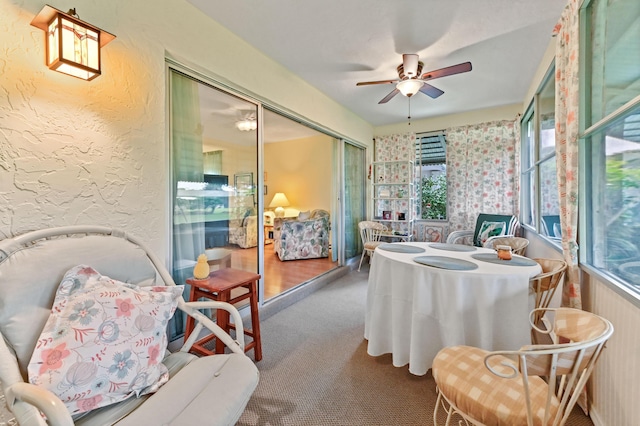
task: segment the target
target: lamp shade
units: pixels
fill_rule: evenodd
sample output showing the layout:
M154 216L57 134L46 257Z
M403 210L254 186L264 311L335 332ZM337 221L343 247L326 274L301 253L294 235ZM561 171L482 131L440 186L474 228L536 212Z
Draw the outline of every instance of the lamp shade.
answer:
M424 84L424 82L420 80L412 79L408 79L402 81L397 84L396 88L405 96L410 97L419 91Z
M290 204L287 198L284 193L276 193L273 198L269 206L271 208L275 208L276 217L284 217L284 207L289 206Z
M51 69L86 80L91 80L101 75L101 61L100 48L113 40L115 36L81 20L74 16L76 10L72 9L67 14L47 4L32 21L32 25L45 31L46 53L47 66Z

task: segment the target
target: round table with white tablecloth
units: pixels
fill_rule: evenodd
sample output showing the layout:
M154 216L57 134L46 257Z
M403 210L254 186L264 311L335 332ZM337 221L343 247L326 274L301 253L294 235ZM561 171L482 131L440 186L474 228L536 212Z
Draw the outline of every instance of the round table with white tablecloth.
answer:
M409 365L409 372L418 375L426 374L437 352L445 346L464 344L490 350L516 349L530 342L529 312L533 306L529 299L529 278L541 273L541 267L530 259L514 255L512 261L499 261L493 250L459 245L413 242L405 243L383 244L376 249L370 266L364 336L368 341L368 353L374 357L391 352L394 366Z

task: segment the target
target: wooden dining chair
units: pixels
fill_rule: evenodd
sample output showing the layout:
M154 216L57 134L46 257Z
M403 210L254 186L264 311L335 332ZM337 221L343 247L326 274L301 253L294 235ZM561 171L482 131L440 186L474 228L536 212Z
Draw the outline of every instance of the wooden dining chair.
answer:
M490 352L482 349L468 346L453 346L444 348L436 355L432 367L432 372L436 385L437 398L433 417L434 425L438 425L438 412L442 406L446 415L445 425L455 424L503 426L530 425L561 426L565 424L607 341L613 333L613 326L608 320L589 312L568 308L532 310L530 318L533 327L533 319L548 312L553 318L553 328L539 331L552 336L552 343L543 345L526 345L518 350Z
M549 305L558 286L563 279L567 269L567 264L564 260L556 259L535 258L534 260L539 263L542 269L541 273L530 279L530 290L535 293L535 308L547 308ZM533 324L537 326L541 325L543 321L544 311L536 311ZM537 335L535 329L531 330L532 342L537 343Z
M381 223L372 221L361 221L358 225L363 245L363 249L358 269L360 271L365 254L371 258L377 246L381 244L380 237L385 228Z
M512 247L512 253L518 255L524 256L525 250L529 244L529 240L525 238L519 237L499 237L487 241L484 246L486 248L493 248L499 245L506 245Z

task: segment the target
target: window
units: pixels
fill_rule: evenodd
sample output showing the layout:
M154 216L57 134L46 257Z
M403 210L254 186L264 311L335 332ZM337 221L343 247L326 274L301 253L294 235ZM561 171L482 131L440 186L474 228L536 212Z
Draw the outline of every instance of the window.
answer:
M627 291L625 293L640 297L640 3L636 0L618 0L614 2L602 0L594 0L588 3L581 26L585 26L586 42L581 48L580 54L586 58L584 74L588 91L582 94L581 105L585 112L581 142L585 153L585 210L580 217L586 224L581 235L582 261L597 268Z
M422 219L441 220L447 220L447 192L446 169L446 144L444 132L436 132L438 133L418 134L416 140L417 190Z
M522 193L521 198L522 224L527 225L538 233L554 241L560 241L561 235L559 209L559 200L556 169L555 138L555 96L554 71L553 66L547 74L531 105L523 117L521 128L522 134Z

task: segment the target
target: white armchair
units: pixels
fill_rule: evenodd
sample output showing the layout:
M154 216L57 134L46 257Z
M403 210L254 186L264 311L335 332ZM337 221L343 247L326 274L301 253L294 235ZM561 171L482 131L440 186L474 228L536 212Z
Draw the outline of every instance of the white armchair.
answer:
M161 424L191 424L224 425L234 424L242 413L258 382L258 370L244 352L244 337L241 332L233 339L199 310L204 309L223 309L229 312L238 328L242 330L242 319L234 305L215 301L185 302L166 267L141 241L121 230L98 226L69 226L32 232L0 241L0 307L0 378L8 407L20 425L118 424L122 425ZM178 352L170 353L161 345L145 347L154 339L166 342L166 323L170 318L156 313L167 309L168 302L195 319L195 331ZM231 353L198 358L188 352L203 327L213 333L231 349ZM147 386L147 369L153 366L163 370L164 384L159 381L149 385L152 393L138 393L127 390L142 383ZM103 391L121 388L128 392L123 401L97 408L93 406L101 401ZM66 296L72 313L61 317L71 324L66 328L48 320L60 312L58 308ZM72 357L66 347L70 340L92 343L82 348L87 352L85 362L79 362L77 350ZM61 381L63 387L47 388L48 378L37 385L32 373L34 365L36 372ZM110 350L109 345L118 340L120 350L110 357L97 349ZM70 297L93 287L92 296L72 302ZM98 297L110 299L118 308L105 309ZM137 295L146 295L149 306L138 306ZM91 386L89 393L68 392L82 386ZM129 371L136 371L134 379L125 386L124 381ZM59 351L54 363L38 361L47 357ZM88 275L98 282L90 287ZM94 320L102 325L93 328ZM39 358L31 356L41 350ZM59 391L67 395L61 400Z

